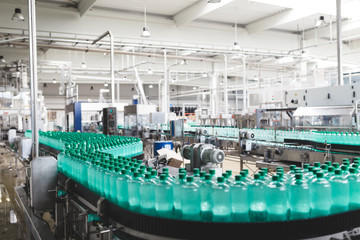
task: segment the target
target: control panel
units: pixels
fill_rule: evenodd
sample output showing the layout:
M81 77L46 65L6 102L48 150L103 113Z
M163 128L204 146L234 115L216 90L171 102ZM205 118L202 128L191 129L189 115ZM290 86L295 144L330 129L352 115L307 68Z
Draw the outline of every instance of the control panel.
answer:
M110 107L108 108L103 108L103 134L108 135L118 135L117 124L117 115L116 108L114 107Z

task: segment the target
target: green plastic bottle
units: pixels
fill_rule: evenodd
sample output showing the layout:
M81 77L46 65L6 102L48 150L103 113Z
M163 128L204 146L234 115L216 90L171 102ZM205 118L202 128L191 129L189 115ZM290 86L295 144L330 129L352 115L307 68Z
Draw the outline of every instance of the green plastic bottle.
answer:
M200 219L200 214L201 210L200 205L201 202L199 186L195 183L194 184L194 180L193 176L188 176L186 179L186 183L181 185L182 189L181 190L181 204L182 218L185 220L190 220L199 221Z
M303 178L302 174L296 174L295 177L295 181L290 184L288 189L289 195L290 220L302 219L306 219L310 217L310 203L311 199L310 194L310 190L309 186L306 181L303 180Z
M235 222L248 222L249 220L249 207L248 190L248 186L245 180L245 178L240 175L236 175L235 178L235 182L231 187L231 195L232 217L232 221Z
M182 218L181 204L182 190L182 185L186 183L186 174L183 172L178 175L178 176L174 181L173 188L174 206L174 210L175 218L180 219Z
M261 178L260 174L255 174L254 177L254 181L248 186L249 208L249 217L251 222L262 222L266 221L267 217L266 196L266 187L265 183L261 180Z
M347 178L343 176L341 170L336 168L335 172L335 176L331 177L330 181L332 193L331 203L332 201L331 212L332 214L344 212L348 210L349 204L349 195L350 197L349 188L349 182Z
M172 218L173 216L173 187L172 182L170 182L165 174L160 174L160 181L156 184L155 189L155 208L156 210L157 216L162 217Z
M151 172L147 172L146 174L145 172L145 178L143 183L141 184L139 189L140 193L140 201L141 213L154 216L156 215L155 208L155 184L156 184L154 180L151 176Z
M355 168L350 168L350 174L347 178L349 182L349 210L355 210L360 208L360 177L357 173Z
M231 220L231 197L230 188L225 182L225 181L224 177L218 177L217 180L217 184L213 186L213 195L212 193L213 199L213 221L216 222L230 222Z
M311 200L311 217L315 217L326 216L330 214L331 204L331 184L324 178L324 174L322 172L318 172L317 177L315 181L311 182L310 186Z
M194 182L196 183L200 181L200 170L198 168L194 168L193 171Z
M285 185L279 181L279 177L278 175L274 175L273 177L272 175L272 181L268 186L267 184L266 193L266 204L268 216L268 221L283 221L287 220L288 205L287 200L287 193Z
M212 221L213 198L212 195L212 189L215 183L212 180L212 175L208 174L205 175L205 180L200 186L201 207L201 220L204 221L208 222Z
M128 171L127 169L123 169L122 171L121 169L121 176L120 174L116 181L117 195L117 202L120 207L127 208L129 207L128 200L128 181L130 180L130 176Z

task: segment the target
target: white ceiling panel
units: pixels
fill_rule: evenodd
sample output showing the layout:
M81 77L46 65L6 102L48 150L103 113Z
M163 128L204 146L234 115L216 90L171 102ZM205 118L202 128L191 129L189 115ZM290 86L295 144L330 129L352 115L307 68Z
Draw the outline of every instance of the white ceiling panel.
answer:
M144 9L144 4L146 4L146 8L148 13L164 15L172 16L195 3L199 0L115 0L97 0L94 6L97 7L110 8L115 10L118 9L132 11L138 11L142 12Z
M237 0L233 2L204 16L200 19L207 20L216 21L230 23L234 23L237 15L237 21L239 25L246 25L255 21L282 11L286 9L286 8L270 5L260 3L250 2L246 0Z

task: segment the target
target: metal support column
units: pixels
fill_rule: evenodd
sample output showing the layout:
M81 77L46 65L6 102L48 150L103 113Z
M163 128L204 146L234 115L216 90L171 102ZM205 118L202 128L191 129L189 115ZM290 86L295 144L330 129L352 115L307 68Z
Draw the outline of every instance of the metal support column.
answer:
M337 23L337 53L338 71L338 85L344 85L343 76L342 57L342 30L341 11L341 0L336 0L336 9L337 17L336 15Z
M244 83L243 94L243 107L242 112L246 112L247 108L247 90L248 86L247 85L246 68L246 57L245 54L242 58L243 64L243 79Z
M224 53L224 84L223 82L224 88L224 113L227 114L228 114L228 70L227 68L228 64L227 57Z
M162 91L163 98L163 110L165 114L165 119L166 123L168 121L169 109L169 92L168 94L169 86L168 75L167 58L167 53L166 49L163 50L164 54L164 75L163 92Z
M114 66L114 42L112 33L109 31L107 31L96 39L94 40L92 44L94 44L105 37L105 36L109 35L110 39L110 66L111 84L111 93L112 105L114 108L115 100L115 85ZM120 90L118 93L118 101L120 98Z
M29 61L30 75L31 97L31 112L32 146L32 158L35 158L39 156L39 144L38 119L37 114L38 116L38 105L37 101L38 91L37 66L37 48L36 25L36 19L35 0L28 0L28 8L29 14L28 18L29 38L29 47L30 57Z

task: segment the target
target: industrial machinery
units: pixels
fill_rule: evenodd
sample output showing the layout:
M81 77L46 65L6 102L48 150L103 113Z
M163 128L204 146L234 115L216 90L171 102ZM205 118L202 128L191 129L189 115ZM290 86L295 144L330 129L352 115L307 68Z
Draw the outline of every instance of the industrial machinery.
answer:
M109 108L104 108L103 111L103 134L108 135L118 135L117 120L117 112L115 107L111 107Z
M141 137L142 135L144 125L145 126L149 126L150 122L150 113L152 113L156 112L156 105L150 105L135 104L135 105L124 106L124 127L125 135L128 136Z
M218 165L224 161L225 155L223 151L216 149L213 145L209 144L195 143L197 144L187 145L183 146L181 150L181 156L186 159L190 159L190 164L184 165L188 171L193 171L194 168L197 168L203 171L207 171L210 169L215 169L217 174L219 172L221 176L222 169Z

